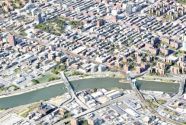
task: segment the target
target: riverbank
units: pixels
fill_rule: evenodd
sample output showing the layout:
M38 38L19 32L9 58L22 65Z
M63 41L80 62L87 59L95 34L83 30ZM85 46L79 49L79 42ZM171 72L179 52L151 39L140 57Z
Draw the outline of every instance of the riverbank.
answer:
M42 83L27 87L22 89L18 89L18 90L6 93L0 94L0 99L3 98L19 95L30 92L34 91L48 87L60 84L63 84L64 81L60 79L61 80L57 80L45 83ZM89 74L85 76L84 75L78 76L70 76L69 79L71 81L75 81L84 79L97 78L107 78L105 77L112 78L120 78L119 83L128 83L126 84L131 83L127 80L123 79L124 76L121 75L123 74L110 72L106 72L104 73L99 73ZM175 78L168 77L164 78L166 77L154 76L145 75L141 77L136 80L151 82L155 82L172 83L179 83L177 79Z
M3 98L14 96L19 95L33 91L35 91L43 88L48 87L59 84L63 84L65 82L62 80L57 80L53 81L45 83L35 85L28 87L27 87L24 89L20 89L6 94L0 95L0 99ZM97 78L95 77L86 76L88 77L75 76L77 77L69 77L69 80L72 81L91 78Z
M28 114L31 111L37 109L40 103L44 101L44 100L40 100L40 101L29 103L31 104L26 104L17 106L12 108L2 110L1 112L0 110L0 119L7 115L11 113L15 113L25 118ZM64 94L59 96L53 97L48 100L45 100L48 103L58 106L60 106L60 105L62 101L62 100L66 100L67 96L69 96L68 93L64 93ZM157 91L153 91L143 90L142 92L146 94L150 94L153 95L151 94L157 95L163 95L161 99L165 99L165 95L166 95L166 99L170 98L171 97L167 94L162 93L164 92ZM130 93L134 91L131 90L123 90L124 93ZM108 90L113 90L113 88L112 88ZM160 97L162 96L158 96Z
M157 76L145 75L139 78L137 78L137 80L150 81L154 81L166 83L179 83L180 81L179 82L180 79L172 77L165 77Z
M143 81L152 82L150 81L154 82L158 82L167 83L167 84L172 83L179 84L178 80L176 80L169 78L162 78L164 77L160 78L151 78L144 76L146 77L141 77L136 79L139 81ZM125 79L122 79L118 81L121 83L129 83L131 82Z
M64 81L60 79L61 80L57 80L45 83L38 84L31 86L21 89L14 91L6 93L4 93L0 94L0 99L3 98L14 96L19 95L33 91L34 91L45 88L46 87L55 86L53 85L63 84ZM108 74L104 73L100 74L90 74L87 76L81 75L83 76L70 76L68 79L71 81L81 80L83 79L98 78L107 78L105 77L114 78L118 78L118 76L113 76L113 74L109 73Z
M0 108L2 109L14 107L21 105L28 104L42 100L48 100L54 97L56 97L62 95L67 92L67 91L64 84L55 84L57 85L52 85L48 87L46 87L25 93L13 96L6 97L2 98L0 98ZM72 86L76 92L83 90L89 89L93 89L98 88L96 89L103 88L108 89L119 88L125 90L130 90L132 89L130 84L126 83L127 84L122 84L119 82L120 78L107 78L109 77L103 78L94 78L86 77L87 79L82 78L81 80L77 80L71 81ZM138 81L138 84L141 90L157 91L161 91L167 93L175 93L178 91L179 85L180 84L171 83L167 84L167 83L156 82L150 81L152 82L142 81Z

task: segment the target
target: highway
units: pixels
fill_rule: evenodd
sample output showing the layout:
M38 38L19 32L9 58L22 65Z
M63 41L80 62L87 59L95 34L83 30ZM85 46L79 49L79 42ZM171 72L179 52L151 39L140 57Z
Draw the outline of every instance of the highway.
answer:
M178 95L180 95L184 94L186 82L186 79L182 79L180 83L179 92L178 90Z
M73 116L74 118L78 118L86 115L93 112L105 107L106 107L117 102L122 101L124 100L122 99L129 97L127 98L131 98L129 96L131 95L124 95L122 96L110 101L100 105L95 106L97 107L90 108L87 110L77 115ZM53 125L62 125L66 122L70 121L71 119L72 118L68 118L63 120L62 120L55 124Z
M163 105L158 107L157 111L159 112L165 109L166 108L168 108L175 112L177 112L175 110L168 106L173 103L184 93L186 82L186 78L185 77L173 76L176 78L180 80L180 86L177 94L169 100L164 104Z
M138 89L137 88L135 84L135 82L130 84L132 85L132 87L139 97L140 99L147 108L151 111L152 111L152 113L161 118L161 119L169 122L172 123L179 125L182 125L178 123L177 122L170 119L168 119L162 116L156 111L153 109L151 109L148 103L146 103L145 99ZM88 106L87 106L79 100L74 91L72 87L69 82L68 77L67 79L65 75L62 71L61 76L61 77L64 81L64 85L65 84L67 89L72 97L72 99L75 99L77 103L81 106L86 109L88 109ZM80 57L81 59L85 59L91 62L93 62L99 64L101 63L95 61L94 59L90 59L87 57L81 56L77 54L73 53L69 51L64 48L62 48L63 52L64 52L72 56L76 57ZM44 42L45 44L46 40L44 41L40 39L36 38L38 39L33 39L26 37L24 37L18 34L13 31L8 31L5 29L0 29L1 30L5 32L9 32L14 35L18 36L18 37L30 40L39 42L40 44ZM101 105L101 106L94 109L87 110L87 111L83 113L78 115L79 116L74 116L77 117L84 115L88 113L96 110L101 108L105 106L107 106L107 104L103 104L105 105ZM114 67L110 67L111 70ZM134 78L134 76L131 77ZM46 47L46 44L45 45Z
M183 125L183 124L177 121L175 121L166 117L165 117L161 115L155 110L152 108L151 107L149 103L147 103L144 97L140 91L138 89L136 85L136 81L134 78L131 82L131 85L134 91L137 95L141 101L144 106L145 107L153 114L158 117L162 120L169 123L177 125Z
M170 123L177 125L182 125L182 123L180 123L171 119L161 116L158 112L150 107L149 103L147 103L144 97L141 93L136 86L136 80L133 78L141 76L142 74L139 75L133 76L131 80L131 86L136 94L138 96L142 103L144 107L146 107L151 113L160 118L164 121ZM105 107L111 105L109 104L113 104L119 101L123 100L124 96L122 96L114 100L112 100L104 104L96 106L97 107L91 108L87 110L86 111L72 117L78 118L90 113ZM59 122L54 125L62 125L71 120L71 118L67 118L67 119L62 120Z
M73 99L75 99L75 100L79 105L85 109L89 109L89 107L80 100L79 99L76 95L73 88L70 83L68 79L65 75L64 72L61 72L61 77L64 81L64 83L68 91Z

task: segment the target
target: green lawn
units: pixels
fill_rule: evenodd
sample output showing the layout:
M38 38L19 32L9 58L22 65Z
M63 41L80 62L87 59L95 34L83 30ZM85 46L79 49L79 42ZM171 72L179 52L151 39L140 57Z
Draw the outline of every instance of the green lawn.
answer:
M158 107L157 103L150 99L146 100L147 103L149 103L150 107L154 109L157 109Z
M6 91L14 91L20 89L20 88L15 85L11 85L8 87L1 87L0 89L0 93L2 93Z
M180 51L178 51L173 55L177 57L180 56L181 56L185 54L184 52L179 50Z
M17 74L21 72L21 69L20 68L17 68L13 71Z
M27 33L24 31L20 31L20 35L25 36L27 36Z
M59 79L61 78L56 75L51 73L47 73L47 74L41 76L37 79L35 79L39 82L35 84L48 82Z
M165 104L166 102L166 100L157 100L157 102L161 105Z
M34 27L37 29L39 29L47 32L50 33L57 35L59 35L64 32L66 26L68 25L72 27L72 28L76 28L80 26L81 26L81 22L79 21L72 20L66 19L62 17L58 17L58 18L51 20L48 21L37 25Z
M179 3L186 4L186 0L177 0Z
M37 104L33 104L28 107L23 111L19 113L19 115L25 118L29 115L30 111L31 112L39 106L39 103L35 103Z

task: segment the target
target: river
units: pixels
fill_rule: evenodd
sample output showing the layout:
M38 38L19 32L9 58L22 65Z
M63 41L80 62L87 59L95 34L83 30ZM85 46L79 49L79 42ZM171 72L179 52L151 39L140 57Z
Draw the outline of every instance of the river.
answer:
M9 108L22 105L27 104L34 102L36 102L42 100L47 100L53 97L55 97L63 94L68 91L66 91L64 84L59 84L48 87L40 89L35 91L30 92L19 95L3 98L0 99L0 109ZM71 82L74 89L76 91L87 89L98 88L105 88L107 89L116 88L131 89L130 84L128 83L121 83L120 84L119 79L111 78L90 78L92 79L88 79L73 81ZM168 93L175 93L178 91L179 85L180 84L174 83L166 83L147 81L137 81L138 84L142 90L162 91Z

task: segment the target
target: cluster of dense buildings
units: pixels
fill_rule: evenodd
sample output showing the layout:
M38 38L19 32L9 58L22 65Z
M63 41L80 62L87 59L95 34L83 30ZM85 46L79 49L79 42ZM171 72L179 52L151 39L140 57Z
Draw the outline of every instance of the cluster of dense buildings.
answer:
M184 22L185 14L185 9L182 5L176 4L175 3L171 1L167 2L162 1L161 3L157 3L150 7L147 12L150 14L155 15L159 17L162 17L169 20L175 20L180 19L181 21L179 22L182 22L182 18Z
M0 15L0 29L0 77L5 81L0 80L0 85L2 82L4 86L10 86L11 84L28 86L28 83L39 76L46 73L57 66L62 63L67 67L67 70L74 70L85 73L103 72L108 70L121 71L126 73L131 72L137 74L142 73L149 70L151 74L163 76L167 74L186 74L186 25L185 7L172 0L135 0L131 1L125 0L50 0L31 0L22 8L15 10L11 9L11 2L6 0L5 10L13 10L9 13ZM26 124L54 124L63 118L64 111L70 111L74 118L71 120L71 124L78 124L79 117L88 121L90 125L99 124L107 125L112 124L121 124L140 125L144 123L151 124L169 125L141 107L139 100L134 96L133 98L130 93L119 90L114 90L110 91L103 89L96 91L83 91L78 94L79 100L89 108L94 111L85 115L80 116L85 109L74 100L70 100L67 104L60 106L55 106L51 104L46 104L42 103L37 110L28 115L29 123L19 117L14 123L20 124L20 119ZM79 21L82 25L74 28L68 25L64 25L64 32L59 35L52 34L52 29L46 28L42 30L36 27L47 25L46 21L51 23L58 17L65 19L63 20ZM177 103L176 112L185 114L185 107L184 103L185 97L183 97L182 101ZM175 120L181 120L181 116L177 119L171 116L168 116ZM162 115L167 116L167 112L161 111ZM175 103L168 106L175 109ZM8 122L7 117L4 121Z
M1 9L0 7L0 13L4 13L2 12L6 13L12 11L17 8L21 8L20 7L25 5L29 0L2 0L0 1L0 5Z
M101 72L110 69L118 70L126 72L131 71L135 73L140 73L146 71L151 67L150 73L163 76L167 73L178 74L185 74L186 57L185 53L186 49L186 40L184 36L186 35L185 20L185 8L181 5L173 1L159 1L145 0L129 2L125 0L117 1L104 0L90 1L81 1L77 0L73 1L63 0L65 1L52 0L51 1L45 2L32 1L22 8L12 12L7 17L0 21L0 28L4 31L0 36L0 40L1 50L0 55L2 59L1 62L1 70L4 75L8 81L17 81L14 83L20 83L23 81L31 80L39 74L42 74L54 67L59 63L65 63L69 68L78 70L84 73L91 72ZM81 21L82 25L78 27L74 28L66 26L64 33L59 36L45 31L34 28L39 24L50 21L50 22L55 21L56 17L61 17L67 20ZM177 17L171 21L162 19L162 16L171 13L172 11L175 16L177 12ZM21 74L18 74L18 79L12 76L16 68L26 69L30 70L21 70ZM6 33L6 29L11 30L11 33Z
M9 124L22 125L48 124L61 125L66 124L75 125L79 125L83 123L91 125L120 125L124 124L137 125L149 124L156 125L156 124L163 125L174 125L165 121L163 121L158 117L154 115L142 106L141 102L136 96L134 92L128 90L124 91L120 89L118 90L113 90L99 89L97 90L86 90L78 92L77 96L81 101L89 107L88 109L84 109L81 105L74 100L71 99L69 94L63 94L64 98L63 102L58 105L55 105L50 102L44 103L40 103L38 107L28 112L28 115L24 118L14 114L7 115L10 117L4 117L1 119L2 123L9 125ZM161 106L157 106L157 110L162 116L179 121L185 121L185 94L181 96L179 100L171 101L171 103L165 101L170 99L170 95L162 92L143 92L149 95L144 96L147 100L151 100L151 97L155 98L158 100L165 100L164 107L163 105L164 109L161 109Z

